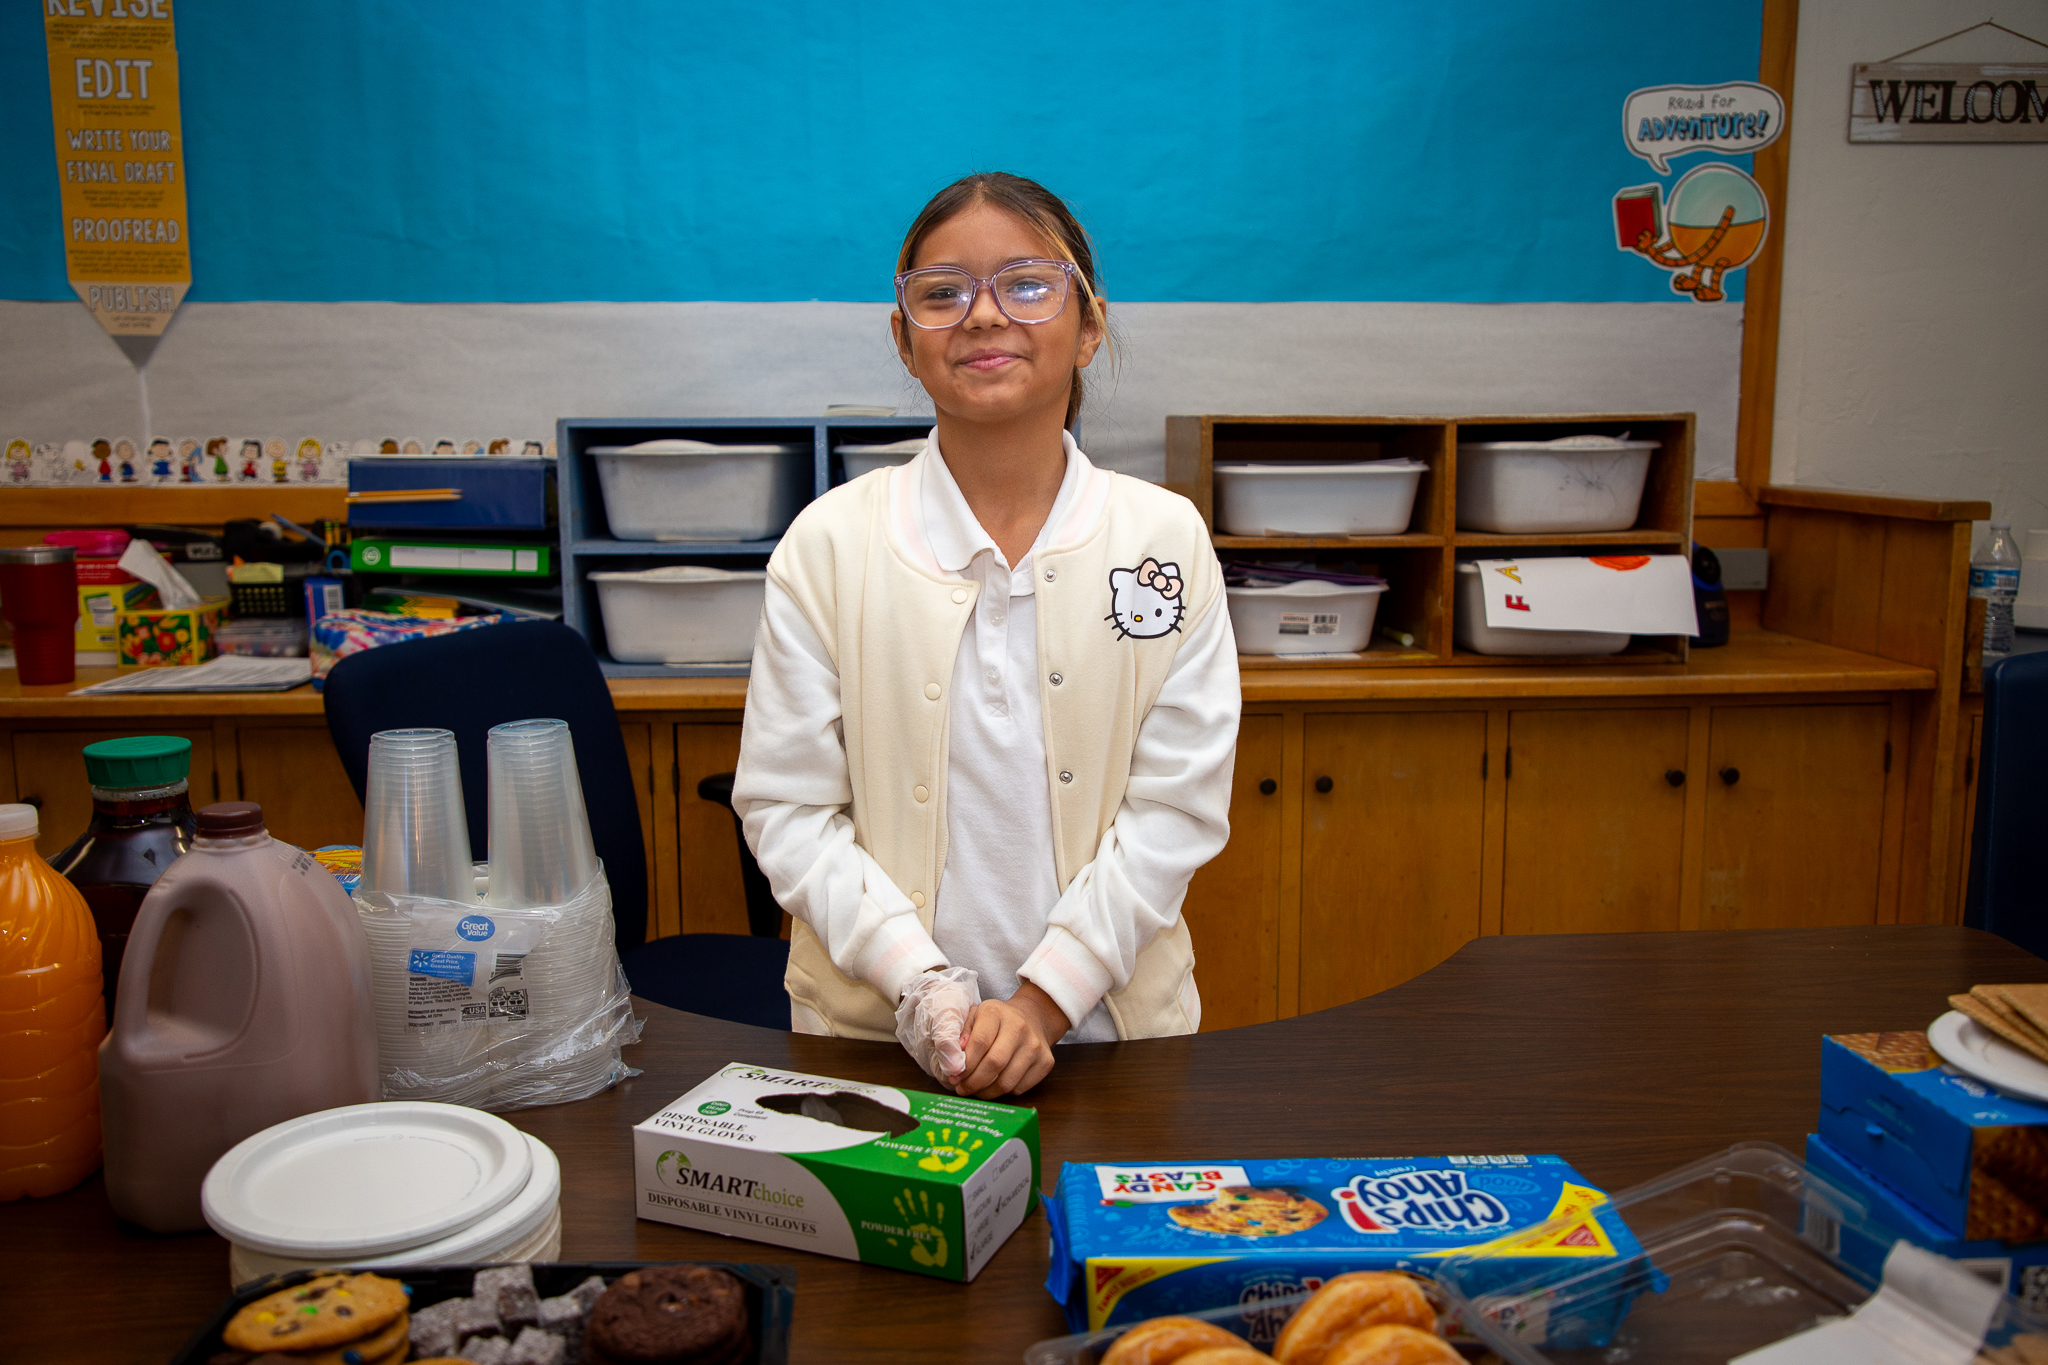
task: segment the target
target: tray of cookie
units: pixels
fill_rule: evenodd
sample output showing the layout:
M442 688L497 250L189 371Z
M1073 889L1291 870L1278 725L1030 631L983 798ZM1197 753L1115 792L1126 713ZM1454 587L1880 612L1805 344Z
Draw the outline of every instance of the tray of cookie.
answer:
M296 1270L241 1285L173 1359L172 1365L399 1365L403 1362L482 1365L654 1365L786 1365L796 1272L784 1265L692 1262L555 1262L484 1266L406 1267L390 1271Z
M1311 1291L1262 1298L1256 1295L1226 1307L1162 1316L1037 1343L1025 1352L1025 1365L1466 1365L1468 1361L1496 1359L1459 1331L1446 1294L1428 1278L1402 1271L1340 1273Z

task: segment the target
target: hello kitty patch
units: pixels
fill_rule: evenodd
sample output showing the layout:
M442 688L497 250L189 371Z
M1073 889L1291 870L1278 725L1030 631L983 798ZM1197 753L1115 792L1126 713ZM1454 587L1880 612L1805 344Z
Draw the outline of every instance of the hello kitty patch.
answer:
M1112 594L1112 612L1106 619L1112 623L1120 638L1153 639L1180 629L1185 609L1182 594L1183 582L1176 563L1163 564L1147 556L1136 569L1113 569L1109 577Z

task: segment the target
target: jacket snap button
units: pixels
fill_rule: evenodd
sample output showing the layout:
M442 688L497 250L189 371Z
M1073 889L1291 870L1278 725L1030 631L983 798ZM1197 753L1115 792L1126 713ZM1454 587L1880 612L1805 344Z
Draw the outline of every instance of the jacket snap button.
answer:
M941 695L942 690L940 685L934 681L925 685L924 694L928 700L937 700Z
M913 795L915 800L920 803L927 802L929 795L929 791L927 787L923 785L914 786Z
M1063 682L1063 675L1057 672L1054 672L1049 675L1049 681L1052 686L1060 686Z
M1056 580L1056 571L1049 568L1044 571L1044 580L1048 582L1052 582Z
M966 602L969 596L968 591L964 588L955 588L952 593L952 601L956 604L962 604Z
M1059 774L1059 780L1063 783L1071 783L1073 779L1073 775L1071 771L1063 770Z
M920 891L913 891L910 896L910 900L914 907L920 909L924 906L926 899L925 895Z

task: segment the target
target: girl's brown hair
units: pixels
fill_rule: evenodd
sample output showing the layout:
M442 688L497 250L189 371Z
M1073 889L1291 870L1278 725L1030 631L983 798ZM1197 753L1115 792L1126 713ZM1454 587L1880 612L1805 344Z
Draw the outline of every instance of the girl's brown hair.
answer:
M1074 263L1089 317L1115 358L1101 297L1091 240L1072 212L1060 198L1033 180L1003 172L981 172L963 177L936 193L911 224L899 254L897 273L910 271L924 239L936 227L970 207L983 203L1011 212L1039 232L1056 258ZM1065 425L1069 432L1075 428L1085 392L1082 370L1076 366L1071 383Z

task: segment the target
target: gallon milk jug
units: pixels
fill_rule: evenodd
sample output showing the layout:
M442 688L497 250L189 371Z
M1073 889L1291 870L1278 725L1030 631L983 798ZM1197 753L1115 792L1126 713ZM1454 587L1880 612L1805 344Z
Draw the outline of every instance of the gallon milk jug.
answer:
M29 805L0 805L0 1200L57 1194L89 1176L100 1164L98 1050L105 1028L102 1004L99 940L91 914L80 894L37 854L38 811Z
M147 893L128 941L114 1018L100 1057L108 1198L118 1215L159 1233L203 1229L200 1187L210 1167L227 1149L258 1131L306 1113L379 1100L368 952L356 910L333 876L305 853L269 837L258 805L233 801L198 811L196 840Z

